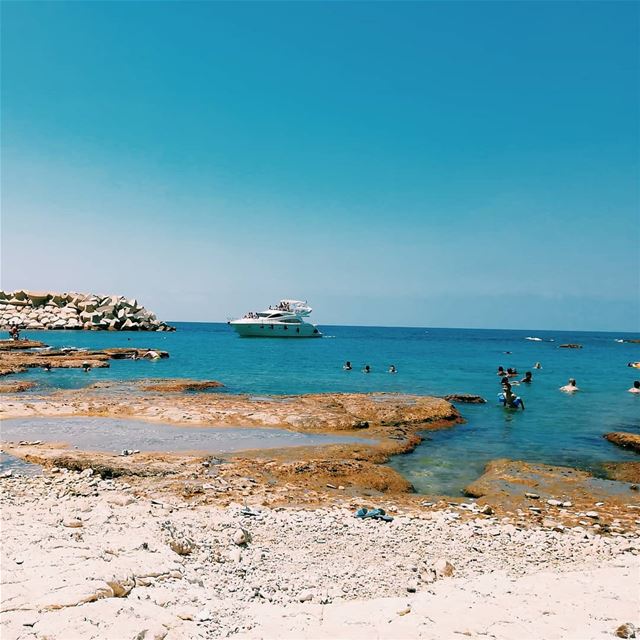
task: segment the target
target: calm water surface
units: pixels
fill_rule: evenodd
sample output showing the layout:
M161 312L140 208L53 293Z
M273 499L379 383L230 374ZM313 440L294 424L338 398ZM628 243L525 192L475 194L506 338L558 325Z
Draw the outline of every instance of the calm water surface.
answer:
M391 461L421 492L458 494L463 486L480 475L487 460L504 457L597 470L601 461L632 460L638 457L603 440L602 433L618 429L640 434L640 398L626 391L640 375L640 371L627 367L627 362L640 360L640 344L619 343L614 340L639 336L621 333L350 327L321 327L327 337L313 340L241 339L224 323L177 323L176 333L48 332L23 332L27 336L54 346L98 348L118 346L154 347L170 351L171 358L154 362L112 361L110 369L97 369L85 374L79 370L32 371L16 376L38 381L41 388L78 387L100 380L127 380L154 377L183 377L218 380L226 384L225 392L260 394L385 391L440 395L455 392L477 393L489 400L486 405L459 405L468 424L429 434L428 439L414 452ZM533 371L534 384L516 389L526 402L526 412L507 412L496 403L500 380L495 374L498 365ZM582 391L570 397L557 390L572 376ZM558 345L569 341L584 345L580 350L558 349ZM342 371L344 360L353 362L354 371ZM398 368L398 374L386 373L390 363ZM367 363L373 370L369 375L359 371ZM542 337L544 342L526 341L527 336ZM542 370L531 369L536 360L542 363Z

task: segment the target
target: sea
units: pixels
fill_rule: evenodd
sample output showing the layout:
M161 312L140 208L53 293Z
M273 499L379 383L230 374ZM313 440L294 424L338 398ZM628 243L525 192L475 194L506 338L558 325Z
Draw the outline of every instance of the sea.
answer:
M322 326L323 339L275 339L241 338L225 323L175 323L176 333L89 332L68 331L22 332L21 336L43 341L54 347L104 348L111 347L157 348L170 352L170 358L153 361L113 360L109 369L95 369L87 374L77 369L32 370L14 377L37 381L36 393L63 388L79 388L98 381L123 381L150 378L216 379L226 386L216 393L271 395L334 392L387 392L441 396L452 392L483 395L486 405L458 404L466 423L442 430L425 432L425 439L414 452L392 458L389 464L405 476L419 493L460 496L464 486L481 475L488 460L506 458L581 468L602 475L602 462L635 460L639 457L604 440L602 435L613 430L640 434L640 394L627 393L635 379L640 379L640 370L628 367L628 362L640 360L640 345L621 341L639 336L627 333L338 326ZM498 401L501 380L496 374L497 366L516 368L522 378L527 370L533 372L533 383L513 388L525 401L526 411L506 411ZM571 396L558 390L573 377L581 390ZM564 343L580 343L581 349L559 348ZM354 367L350 372L342 369L347 359ZM361 371L368 363L371 373ZM398 373L387 372L393 364ZM532 368L539 361L541 369Z

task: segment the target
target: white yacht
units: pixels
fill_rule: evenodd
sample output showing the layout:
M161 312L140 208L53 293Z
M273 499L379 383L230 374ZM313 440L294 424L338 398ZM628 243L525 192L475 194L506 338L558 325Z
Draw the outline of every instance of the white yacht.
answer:
M228 322L240 336L246 337L310 338L323 336L316 326L304 320L311 314L312 310L305 301L291 300L281 300L277 305L271 306L266 310L258 312L250 312L238 319L233 319Z

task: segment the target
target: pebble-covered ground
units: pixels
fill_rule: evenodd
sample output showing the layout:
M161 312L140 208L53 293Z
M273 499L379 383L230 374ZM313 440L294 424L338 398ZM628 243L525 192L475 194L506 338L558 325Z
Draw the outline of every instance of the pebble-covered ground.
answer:
M245 506L195 506L178 497L155 500L139 496L126 482L100 479L87 470L81 473L55 469L35 478L12 477L0 479L2 515L2 638L31 639L157 639L242 637L263 638L341 637L335 625L343 625L344 637L512 637L556 638L612 637L622 623L639 624L640 510L635 529L602 533L588 526L523 526L514 519L482 513L472 505L393 514L393 521L359 520L344 506L309 510ZM473 615L456 615L456 607Z

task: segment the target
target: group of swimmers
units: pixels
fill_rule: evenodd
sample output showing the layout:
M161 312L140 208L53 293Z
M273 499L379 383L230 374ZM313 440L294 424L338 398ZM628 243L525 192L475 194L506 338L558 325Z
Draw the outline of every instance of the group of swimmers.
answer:
M502 391L498 396L498 398L505 408L516 409L521 408L524 412L525 408L523 400L512 391L512 385L518 385L522 383L533 383L532 373L528 370L525 374L525 377L517 381L509 380L519 374L515 368L509 368L505 371L501 365L496 372L501 378ZM580 390L578 386L575 378L570 378L567 384L558 389L562 392L571 394ZM640 394L640 380L633 381L633 386L626 391L636 394ZM534 365L537 370L542 368L539 362Z
M350 361L346 361L343 366L343 370L348 371L354 370L352 364ZM393 374L397 373L397 369L396 369L395 365L391 364L388 369L388 373L392 373ZM361 371L364 373L370 373L371 369L370 365L366 364Z

